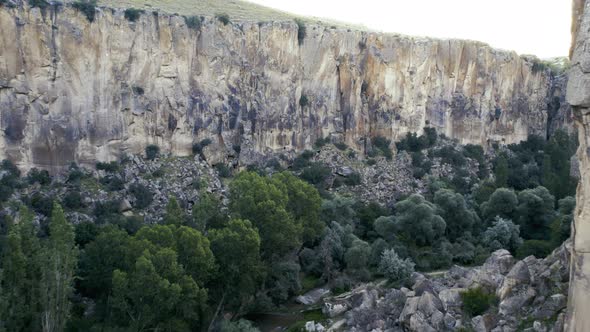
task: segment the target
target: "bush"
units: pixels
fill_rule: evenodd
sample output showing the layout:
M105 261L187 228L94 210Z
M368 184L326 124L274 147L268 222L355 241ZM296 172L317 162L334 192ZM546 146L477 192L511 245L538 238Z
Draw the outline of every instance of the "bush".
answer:
M402 284L409 280L414 270L415 265L410 259L406 258L405 260L400 258L394 249L387 249L382 252L380 261L379 266L379 271L390 281L398 284Z
M222 163L215 165L215 169L216 169L220 177L225 178L229 178L231 175L231 171L228 167L228 166Z
M135 197L135 201L134 206L139 209L143 209L149 206L153 200L153 193L145 186L138 183L132 184L129 190L131 194Z
M371 158L370 158L366 160L366 164L369 166L372 166L376 164L378 162L375 159Z
M100 183L105 186L108 191L119 191L124 189L124 182L120 177L116 176L106 176L100 179Z
M196 16L192 16L188 17L185 16L185 23L186 23L188 28L195 30L200 30L202 22L200 17Z
M95 18L97 0L79 0L72 3L72 7L85 15L89 22L93 22Z
M81 194L78 190L73 190L67 192L63 199L63 205L68 208L74 210L79 208L83 206Z
M338 149L342 151L344 151L349 148L348 147L344 142L336 142L338 143L334 143L334 146Z
M479 286L478 288L473 288L461 293L461 297L463 304L463 308L464 312L473 317L477 316L482 314L490 308L490 306L494 304L497 299L495 295L489 293Z
M310 183L315 185L323 183L327 177L331 174L331 169L328 167L320 163L313 163L304 169L300 176L304 180Z
M516 256L518 259L522 259L531 255L532 255L538 258L543 258L550 254L553 249L550 241L536 240L528 240L523 242L523 244L518 248L516 252Z
M298 32L297 36L299 45L302 45L306 36L306 27L304 21L300 19L295 19L295 21L298 27Z
M482 243L488 248L492 250L505 249L514 252L522 243L522 238L520 238L520 227L516 225L510 220L504 219L498 216L494 220L493 226L489 227L484 233L482 239Z
M381 155L383 155L386 159L391 160L393 156L392 152L390 148L391 141L381 136L377 136L371 139L373 147L379 151Z
M318 138L314 143L314 147L317 149L319 149L327 144L331 141L329 137L325 137L327 138Z
M159 146L152 144L150 145L148 145L145 150L147 160L153 160L159 155L160 151L160 150Z
M243 319L238 319L240 320L231 322L233 321L224 320L221 322L220 329L221 332L259 332L259 331L250 321Z
M231 22L230 19L229 15L225 13L219 13L221 14L217 14L216 17L224 26L229 24Z
M362 180L360 173L356 172L354 172L347 176L344 182L346 185L351 186L356 186L361 184Z
M99 170L103 170L108 173L115 173L119 171L120 170L120 166L119 165L116 161L113 161L109 163L99 162L96 165L96 169Z
M124 17L129 21L132 22L136 22L140 17L143 12L144 14L144 11L139 9L131 8L127 8L124 13Z
M36 168L32 168L29 172L27 176L27 179L30 184L38 183L41 185L46 185L51 183L51 178L47 170L39 170Z
M192 150L194 154L201 154L204 148L212 143L211 139L207 138L202 140L198 143L193 144Z
M299 105L303 108L307 106L309 103L308 97L304 94L302 94L299 101Z

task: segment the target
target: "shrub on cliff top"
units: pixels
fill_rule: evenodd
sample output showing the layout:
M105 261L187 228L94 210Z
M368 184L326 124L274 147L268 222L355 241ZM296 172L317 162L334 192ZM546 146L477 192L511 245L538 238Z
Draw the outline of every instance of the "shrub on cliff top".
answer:
M96 9L95 9L97 2L97 0L79 0L72 3L72 7L85 15L89 22L93 22L95 18Z
M195 30L200 30L200 29L202 22L201 18L197 16L193 16L187 17L185 15L185 21L187 25L188 28Z
M229 15L225 13L219 13L221 14L217 14L216 17L223 25L227 25L231 22L230 19Z
M137 21L141 15L144 11L139 9L133 8L129 8L125 10L124 15L124 16L128 21L133 22Z

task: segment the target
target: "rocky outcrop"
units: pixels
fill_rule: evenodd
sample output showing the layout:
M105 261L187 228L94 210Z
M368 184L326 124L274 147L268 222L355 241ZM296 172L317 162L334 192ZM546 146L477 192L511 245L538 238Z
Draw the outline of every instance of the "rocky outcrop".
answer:
M379 285L370 284L361 286L350 292L324 300L323 310L333 323L328 330L337 331L456 331L469 330L485 332L522 331L562 331L569 276L569 253L571 242L566 242L546 258L540 259L530 256L520 261L516 261L507 250L498 250L489 257L483 266L474 268L464 268L455 266L441 276L432 277L415 273L413 277L415 281L411 289L386 289ZM461 294L469 289L478 287L497 295L497 306L493 306L479 316L471 317L464 312Z
M575 220L572 228L573 248L572 252L571 279L568 301L568 315L565 327L567 331L590 331L590 317L588 313L590 309L590 267L590 135L590 16L590 1L585 1L583 8L580 1L574 1L578 14L583 10L580 21L574 17L574 30L578 32L573 47L572 66L567 91L567 101L571 104L575 116L580 146L577 155L579 161L580 177L576 198Z
M199 30L189 28L182 16L144 13L137 22L127 22L121 10L99 9L94 22L90 23L84 15L67 6L52 7L44 11L24 5L14 8L0 7L0 158L9 158L26 168L34 166L55 169L75 161L81 164L115 159L122 153L141 153L147 144L156 143L165 151L180 155L189 154L193 143L209 138L213 143L207 148L215 152L215 163L233 157L244 165L269 152L299 150L310 147L317 138L331 135L362 152L369 137L380 134L394 140L409 131L420 132L424 126L432 126L442 133L463 143L510 142L520 141L532 133L543 135L547 132L549 104L559 95L550 72L535 65L535 61L473 41L427 39L308 25L306 37L298 42L298 26L293 22L236 22L226 25L212 18L205 18Z

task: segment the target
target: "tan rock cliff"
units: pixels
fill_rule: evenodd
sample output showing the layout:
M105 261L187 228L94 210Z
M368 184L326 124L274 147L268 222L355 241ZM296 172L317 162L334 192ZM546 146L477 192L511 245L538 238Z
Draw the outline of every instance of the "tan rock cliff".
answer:
M512 52L496 50L482 43L456 40L440 40L356 31L308 25L306 38L300 46L297 36L298 28L294 22L255 23L241 22L225 25L214 19L206 19L199 31L188 29L183 17L144 13L136 23L126 21L121 10L99 9L95 22L90 23L82 14L68 7L48 10L0 7L0 158L10 158L25 168L35 166L56 169L75 161L83 164L115 159L121 152L141 153L147 144L157 143L163 150L181 155L190 153L192 144L206 138L214 140L212 148L247 163L268 152L300 150L311 146L318 137L332 135L363 151L367 137L382 135L395 140L409 131L420 132L424 126L431 126L463 143L514 142L524 139L530 134L546 134L549 104L555 93L548 70L533 69L533 62ZM300 106L301 95L307 98L307 105ZM232 146L241 146L239 157Z
M572 230L573 244L571 262L570 285L568 303L568 313L565 327L565 331L590 331L590 269L590 120L590 1L586 0L584 6L579 5L581 1L574 1L574 26L573 31L577 32L572 49L573 50L572 63L567 90L567 100L572 106L580 144L577 154L581 178L577 190L575 218ZM583 12L580 20L575 19L579 12Z

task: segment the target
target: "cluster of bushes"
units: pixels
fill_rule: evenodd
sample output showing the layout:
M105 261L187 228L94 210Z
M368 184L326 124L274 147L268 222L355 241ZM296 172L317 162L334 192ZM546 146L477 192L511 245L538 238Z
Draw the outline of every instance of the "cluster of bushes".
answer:
M382 136L376 136L371 139L372 148L369 152L369 157L374 157L378 155L383 155L386 159L391 160L393 156L390 146L391 145L391 141Z
M95 18L96 10L97 0L78 0L74 2L73 1L72 6L75 10L76 9L85 15L89 22L93 22Z
M124 12L124 17L130 22L136 22L144 12L144 10L133 8L127 8Z

